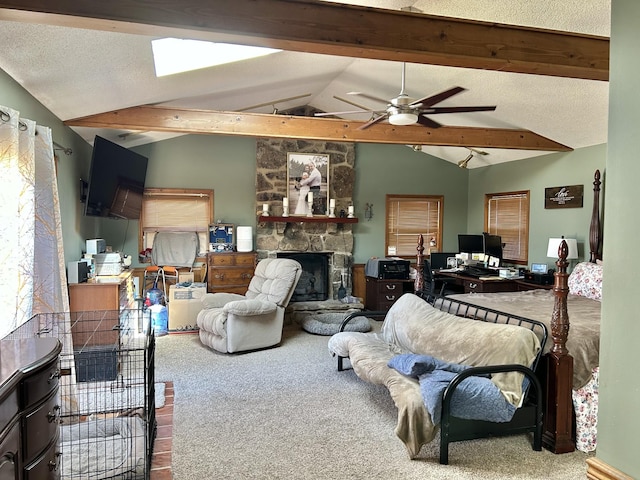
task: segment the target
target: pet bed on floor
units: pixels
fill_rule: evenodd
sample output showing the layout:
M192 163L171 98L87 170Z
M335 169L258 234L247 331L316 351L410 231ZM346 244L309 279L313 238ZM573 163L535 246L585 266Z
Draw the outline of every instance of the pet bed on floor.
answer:
M145 430L143 420L136 416L90 420L75 424L61 426L61 480L84 479L109 479L116 478L125 480L142 479L145 474Z
M346 316L344 313L319 313L321 314L309 315L301 321L301 325L304 330L313 334L330 336L338 332L342 323ZM344 331L353 332L367 332L371 330L370 318L366 317L357 317L347 324Z

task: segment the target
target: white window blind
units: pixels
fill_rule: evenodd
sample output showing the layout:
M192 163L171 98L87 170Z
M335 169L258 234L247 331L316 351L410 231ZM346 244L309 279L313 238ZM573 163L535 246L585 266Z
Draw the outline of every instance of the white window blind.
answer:
M500 236L503 244L503 261L527 265L528 261L529 191L518 192L500 193L486 195L485 199L487 226L488 233Z
M201 252L206 252L208 245L209 226L213 223L213 190L181 189L145 189L144 193L140 224L141 244L141 250L152 247L154 235L158 232L198 232Z
M429 254L428 248L438 250L442 240L443 196L429 196L415 195L409 196L387 195L386 202L387 227L386 243L385 247L387 254L409 257L415 257L417 253L417 243L419 235L422 234L424 239L425 254ZM435 246L429 247L434 242ZM395 249L396 254L392 253Z

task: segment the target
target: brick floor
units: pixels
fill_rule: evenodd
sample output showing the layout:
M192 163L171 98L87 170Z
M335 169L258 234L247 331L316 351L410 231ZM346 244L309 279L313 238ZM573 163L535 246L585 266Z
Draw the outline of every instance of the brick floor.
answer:
M172 479L171 457L172 453L173 412L174 402L174 391L172 382L165 382L165 406L156 410L157 432L156 438L154 444L150 476L150 480L168 480Z

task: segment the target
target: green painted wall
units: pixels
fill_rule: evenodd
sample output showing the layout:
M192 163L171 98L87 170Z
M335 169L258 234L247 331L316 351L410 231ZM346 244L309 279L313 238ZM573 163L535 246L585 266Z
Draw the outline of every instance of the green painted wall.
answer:
M606 220L604 228L604 272L600 356L600 399L598 425L598 443L597 458L634 478L640 478L640 457L638 453L638 434L640 427L637 396L640 391L640 351L638 344L640 337L640 320L635 303L638 294L636 269L626 252L634 247L633 241L640 237L640 215L637 202L640 173L640 162L638 158L638 131L640 127L640 97L637 90L637 80L640 70L637 55L640 44L638 33L638 20L640 16L640 3L635 0L613 0L612 5L612 20L610 72L609 136L605 199L606 205Z
M594 173L597 168L604 174L606 162L606 145L600 145L571 152L551 154L531 159L505 163L492 166L469 170L468 232L479 233L484 230L484 194L520 190L530 190L529 263L548 263L550 268L553 260L546 257L548 238L563 236L577 239L580 260L589 260L589 224L592 211ZM572 185L584 185L583 208L544 209L544 196L545 188Z
M354 193L354 204L359 223L354 226L354 262L363 263L372 256L384 256L385 230L385 194L419 194L444 195L444 222L443 251L450 249L457 250L457 234L466 229L467 181L467 172L450 163L413 150L405 146L369 144L357 144L356 149L356 185ZM365 203L373 204L373 218L368 222L364 217Z

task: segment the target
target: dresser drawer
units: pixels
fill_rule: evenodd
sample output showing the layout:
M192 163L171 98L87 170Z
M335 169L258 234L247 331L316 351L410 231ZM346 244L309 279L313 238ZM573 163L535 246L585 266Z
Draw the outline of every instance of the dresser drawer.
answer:
M60 409L57 392L54 392L48 400L42 405L33 411L25 415L24 420L24 437L23 441L24 449L24 457L27 462L39 455L52 438L56 437L58 428Z
M53 390L57 391L60 374L56 358L56 361L49 364L41 371L25 379L23 383L23 403L22 408L27 409L49 395Z
M254 253L212 253L207 255L209 267L228 266L250 266L252 270L255 268L256 257Z
M394 297L393 300L397 300L402 293L404 293L404 282L399 282L379 281L377 285L377 291L381 298L386 298L391 301L393 299L390 297Z
M209 283L212 288L236 285L248 285L253 275L255 269L252 267L243 268L237 267L224 267L222 268L217 268L210 272L210 279Z
M57 443L57 435L42 455L37 458L32 462L25 465L23 472L23 480L59 480L60 476L60 460L59 449Z
M514 282L497 280L493 281L488 281L468 280L464 279L464 289L465 293L487 293L508 292L516 290Z

